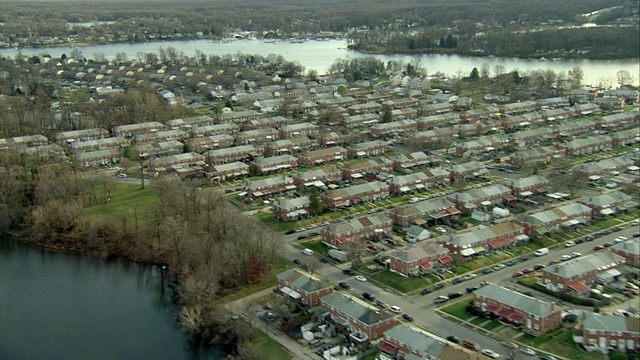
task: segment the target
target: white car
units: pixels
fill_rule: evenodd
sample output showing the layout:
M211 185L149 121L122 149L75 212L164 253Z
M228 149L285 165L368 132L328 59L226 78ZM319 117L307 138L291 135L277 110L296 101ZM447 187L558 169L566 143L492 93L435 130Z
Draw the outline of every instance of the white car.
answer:
M435 227L435 230L441 233L446 233L447 231L447 230L441 227Z
M394 305L387 308L392 312L397 313L397 314L402 312L402 309L399 307Z
M506 267L506 265L504 264L498 264L494 266L493 269L496 270L496 271Z
M466 280L464 281L470 280L478 276L475 274L467 274L462 277L462 280Z
M561 259L562 261L566 261L572 259L571 255L562 255Z
M365 282L368 280L363 276L359 275L355 277L355 279L361 282Z
M574 252L569 255L573 258L574 258L582 256L582 254L578 252Z
M628 238L623 236L619 236L614 239L614 241L617 243L624 242L624 241L628 240Z
M482 349L480 352L484 355L485 355L494 359L496 359L500 358L500 355L494 351L489 349Z
M520 350L523 354L531 356L536 356L536 352L530 348L523 348Z
M568 241L570 242L565 243L565 247L567 247L567 248L575 246L577 244L573 241Z
M306 248L302 250L302 253L306 255L311 256L314 254L313 250Z

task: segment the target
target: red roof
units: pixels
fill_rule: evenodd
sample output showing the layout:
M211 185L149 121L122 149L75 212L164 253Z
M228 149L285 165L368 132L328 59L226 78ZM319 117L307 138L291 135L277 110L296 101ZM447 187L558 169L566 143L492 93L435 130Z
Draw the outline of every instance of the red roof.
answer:
M576 282L569 283L567 286L568 289L571 290L581 293L582 293L586 292L590 290L590 288L584 284L578 281L574 281Z
M431 263L427 262L423 262L425 263L420 264L420 268L424 269L428 269L432 267Z
M339 207L339 206L343 206L345 203L344 201L340 200L336 201L333 202L334 206Z
M511 237L510 237L506 239L505 240L507 244L515 243L517 239L515 238L517 237L513 236Z
M517 199L516 197L510 194L508 194L503 196L503 199L509 201L516 201Z
M360 202L360 198L356 197L354 198L352 198L351 201L354 202Z
M522 323L522 322L524 318L522 315L518 314L513 314L510 319L514 322L517 323Z
M453 260L454 259L450 256L446 256L444 257L439 259L438 261L442 264L447 264L452 262Z
M342 244L346 244L345 243L349 242L349 239L345 237L342 237L338 239L337 242Z
M490 304L492 305L488 305L486 309L487 312L491 312L494 313L498 310L498 306L494 305Z
M490 242L489 241L489 246L493 249L497 249L502 247L508 245L508 243L507 241L503 239L504 240L497 240Z
M398 348L398 347L386 341L384 341L378 345L379 349L384 352L390 354L395 354Z
M461 211L455 207L451 207L447 209L447 212L451 215L455 215L461 213Z
M510 318L511 317L513 313L508 309L505 308L505 309L500 310L498 314L503 317L508 318Z

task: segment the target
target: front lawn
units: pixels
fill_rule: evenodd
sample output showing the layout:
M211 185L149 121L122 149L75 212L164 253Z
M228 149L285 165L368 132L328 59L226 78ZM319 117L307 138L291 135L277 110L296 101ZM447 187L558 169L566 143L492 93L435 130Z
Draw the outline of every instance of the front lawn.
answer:
M588 352L584 350L577 344L573 340L571 330L569 329L560 328L550 332L541 337L537 338L526 334L519 339L521 342L548 352L555 354L560 354L565 358L571 359L592 360L602 360L606 358L602 353L596 352Z
M257 330L254 341L257 351L261 355L263 359L271 359L275 360L286 359L292 359L291 354L282 347L279 343L272 339L261 331Z
M139 226L150 223L151 215L151 210L154 206L155 190L151 187L142 188L139 184L113 182L108 185L112 188L109 194L110 200L104 204L95 205L86 207L81 210L80 216L83 220L94 221L99 221L108 218L120 219L125 218L127 226L134 230L137 221Z
M369 277L387 286L405 294L410 293L417 290L425 287L431 283L426 279L418 277L405 277L387 270L373 274Z
M503 325L500 322L496 321L490 321L490 322L484 325L483 328L487 330L491 331Z
M329 247L323 243L320 239L316 240L312 240L300 242L299 245L301 249L306 248L313 250L314 252L326 257L328 254Z
M470 301L461 301L451 305L441 308L442 311L452 316L465 321L474 317L474 315L468 314L465 310L468 305L470 305Z

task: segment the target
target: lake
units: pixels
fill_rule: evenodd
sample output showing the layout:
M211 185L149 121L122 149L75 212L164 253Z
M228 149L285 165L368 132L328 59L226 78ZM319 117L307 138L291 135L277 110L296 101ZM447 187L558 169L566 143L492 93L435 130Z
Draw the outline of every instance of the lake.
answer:
M99 52L112 59L116 53L125 52L129 58L135 58L138 53L158 52L160 47L172 47L188 56L194 56L197 49L206 54L220 55L241 53L246 54L258 54L264 56L271 54L282 55L287 61L297 61L307 69L313 69L321 73L326 73L331 64L338 58L350 58L369 55L345 49L347 45L346 40L309 41L302 43L291 43L285 40L275 43L268 43L261 40L240 40L225 42L200 39L202 40L156 42L128 44L93 45L79 48L85 57L90 58ZM596 85L600 79L605 78L615 80L617 72L624 69L632 73L636 85L640 76L640 67L637 59L617 60L579 60L573 59L550 61L530 59L460 56L456 55L427 54L423 55L372 55L386 62L390 60L401 60L406 63L418 58L430 74L440 72L452 76L459 72L468 75L474 67L480 68L486 62L492 69L494 65L501 65L508 71L515 69L521 70L551 69L557 72L569 70L577 66L583 68L586 84ZM57 57L64 53L69 55L74 48L68 47L21 49L22 54L28 55L47 54ZM0 55L14 57L19 51L15 49L0 49Z
M129 359L222 359L222 355L216 351L192 348L176 322L171 301L171 292L164 283L160 268L136 263L122 259L107 259L85 255L52 252L5 239L0 239L0 360L25 359L31 360L112 359L124 360Z

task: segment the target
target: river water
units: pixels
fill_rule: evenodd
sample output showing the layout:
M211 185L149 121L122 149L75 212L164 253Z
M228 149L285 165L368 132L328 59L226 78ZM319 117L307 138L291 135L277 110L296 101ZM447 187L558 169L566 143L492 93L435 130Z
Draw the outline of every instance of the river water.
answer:
M159 267L143 265L120 259L105 259L91 256L53 252L0 238L0 360L111 359L165 359L169 360L190 359L222 359L222 355L212 350L193 349L176 323L171 302L171 291L164 285Z
M323 75L337 58L350 58L368 55L346 49L347 44L346 40L309 41L302 43L291 43L285 40L277 43L267 43L261 40L239 40L226 43L203 39L187 41L174 41L127 44L94 45L79 48L85 57L92 58L94 54L101 53L111 60L117 53L125 52L129 58L135 58L138 53L158 52L160 47L172 47L188 56L194 56L197 49L206 54L222 55L229 54L255 54L266 56L270 54L281 55L288 61L297 61L307 69L314 69ZM467 76L474 67L480 68L486 62L492 70L494 65L502 65L507 72L516 69L522 71L540 69L551 69L557 72L569 70L579 65L584 72L584 84L596 85L600 79L611 79L615 82L617 72L625 69L633 75L636 85L640 76L640 67L638 59L618 60L576 60L572 59L551 61L532 59L460 56L456 55L424 54L426 55L372 55L386 62L390 60L401 60L407 63L415 59L419 59L430 75L439 72L452 76L460 72ZM64 53L69 55L74 48L68 47L21 49L22 54L28 55L47 54L58 57ZM14 57L19 51L15 49L0 49L0 55Z

